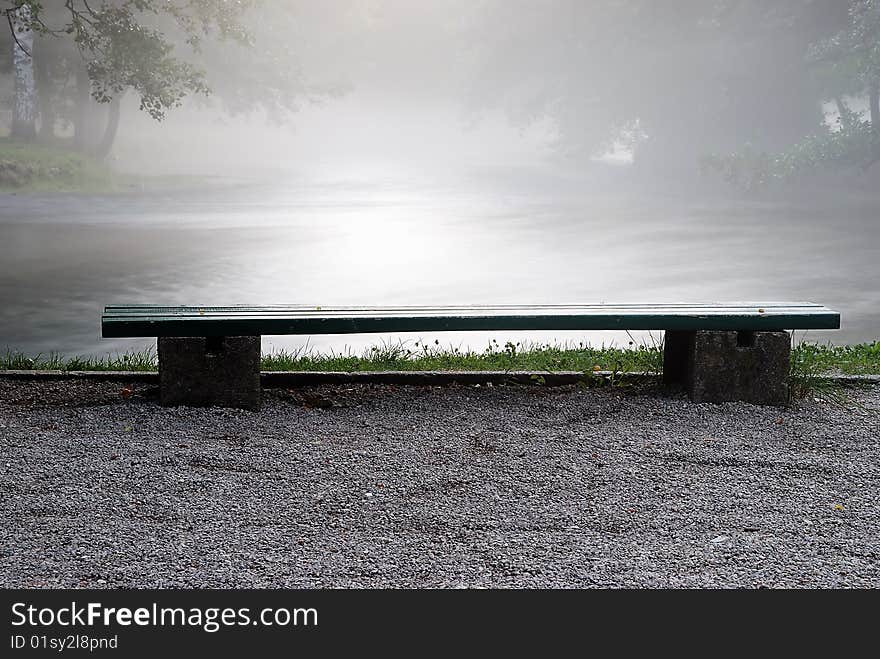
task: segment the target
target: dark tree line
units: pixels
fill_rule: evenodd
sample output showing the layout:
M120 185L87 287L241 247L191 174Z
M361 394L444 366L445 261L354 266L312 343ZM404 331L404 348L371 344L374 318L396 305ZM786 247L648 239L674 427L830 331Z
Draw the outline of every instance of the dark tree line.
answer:
M560 148L589 157L618 141L633 149L637 171L692 174L701 161L733 178L771 179L829 163L867 165L877 160L876 127L880 126L877 86L880 74L880 0L674 0L666 3L649 0L554 0L544 3L486 2L480 21L487 39L476 48L475 60L479 71L472 88L473 107L504 107L517 122L528 123L547 116L558 126ZM840 119L837 126L825 128L822 107L824 101L837 103ZM852 101L867 100L868 112L856 112Z

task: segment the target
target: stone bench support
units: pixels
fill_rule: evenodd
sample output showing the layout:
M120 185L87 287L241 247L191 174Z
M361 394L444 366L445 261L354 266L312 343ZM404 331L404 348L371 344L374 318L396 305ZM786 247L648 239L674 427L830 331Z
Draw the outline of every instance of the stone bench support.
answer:
M162 405L217 406L259 410L261 394L260 379L261 336L234 336L229 337L158 337L158 351L160 382L160 401Z
M763 405L786 405L789 400L789 385L791 338L787 331L666 331L664 347L664 380L666 384L683 386L692 400L699 402L743 401Z

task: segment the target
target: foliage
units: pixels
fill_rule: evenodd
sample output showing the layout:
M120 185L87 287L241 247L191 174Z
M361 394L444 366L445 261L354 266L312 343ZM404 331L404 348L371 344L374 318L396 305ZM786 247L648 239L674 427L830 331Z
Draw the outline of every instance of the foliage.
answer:
M25 27L41 36L67 40L74 45L86 64L93 97L100 102L106 102L130 88L139 94L142 108L156 119L162 119L168 110L178 105L187 93L206 94L209 90L202 71L179 55L173 42L173 36L179 36L192 51L197 52L205 36L213 34L243 42L249 38L239 22L242 13L252 4L251 0L109 0L89 2L85 0L66 0L62 3L46 4L37 0L0 0L0 11L5 15L10 26L21 21L21 8L26 5L30 10Z
M847 25L833 34L819 40L810 46L807 56L808 60L818 68L837 75L838 81L845 84L833 92L856 93L863 92L866 87L877 84L880 74L880 0L850 0L849 4Z
M839 29L812 42L807 48L805 62L819 88L819 97L836 101L838 116L833 126L824 122L811 134L778 152L758 151L748 145L742 150L728 154L707 156L702 163L704 169L717 171L729 182L748 188L760 187L774 181L791 179L802 173L823 168L856 168L864 171L880 160L880 69L880 0L849 0L846 23ZM847 96L868 97L868 110L865 116L852 110L845 100Z
M743 150L730 154L704 156L701 161L702 171L719 173L726 182L748 189L759 188L775 181L789 180L800 174L815 170L821 167L834 166L867 169L880 157L880 134L874 130L870 121L856 118L832 128L824 126L785 151L778 153L758 152L749 144Z

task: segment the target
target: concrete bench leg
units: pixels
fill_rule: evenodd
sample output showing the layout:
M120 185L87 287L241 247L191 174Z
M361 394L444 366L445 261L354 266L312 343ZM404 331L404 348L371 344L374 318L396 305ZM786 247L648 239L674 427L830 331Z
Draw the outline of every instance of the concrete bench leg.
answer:
M167 406L183 405L232 407L256 410L260 408L260 336L240 336L231 337L159 337L158 344L161 404Z
M668 331L665 338L664 357L664 383L684 386L693 401L702 402L742 401L766 405L784 405L788 403L791 341L790 335L783 331Z

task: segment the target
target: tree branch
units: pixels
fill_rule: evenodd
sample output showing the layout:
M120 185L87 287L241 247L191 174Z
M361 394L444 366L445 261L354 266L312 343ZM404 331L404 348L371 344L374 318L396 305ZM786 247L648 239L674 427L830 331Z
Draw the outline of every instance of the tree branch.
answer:
M17 45L29 58L32 57L31 53L24 47L18 38L15 27L13 21L11 11L18 11L24 5L20 5L15 9L8 9L5 11L11 34L14 40Z

